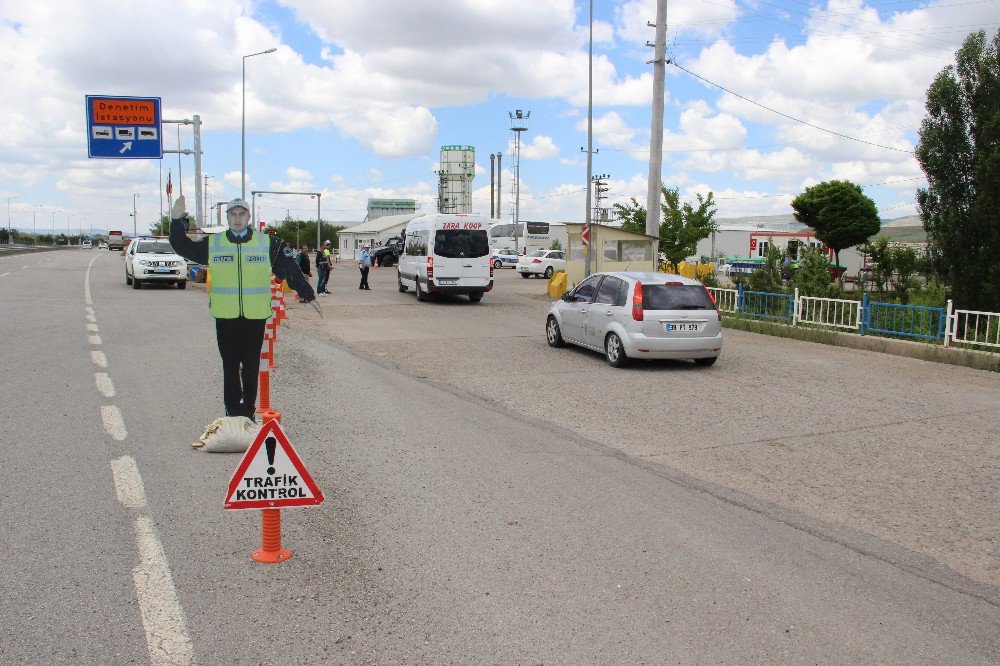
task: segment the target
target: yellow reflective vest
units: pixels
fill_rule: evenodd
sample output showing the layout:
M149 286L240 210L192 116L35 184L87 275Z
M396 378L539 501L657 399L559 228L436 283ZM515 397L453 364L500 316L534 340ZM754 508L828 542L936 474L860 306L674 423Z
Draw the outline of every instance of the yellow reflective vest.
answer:
M214 318L231 319L242 316L249 319L266 319L272 315L270 285L272 270L270 259L270 239L268 235L250 230L251 238L243 243L234 243L229 240L226 231L215 234L209 239L209 265L212 282L210 294L210 312Z

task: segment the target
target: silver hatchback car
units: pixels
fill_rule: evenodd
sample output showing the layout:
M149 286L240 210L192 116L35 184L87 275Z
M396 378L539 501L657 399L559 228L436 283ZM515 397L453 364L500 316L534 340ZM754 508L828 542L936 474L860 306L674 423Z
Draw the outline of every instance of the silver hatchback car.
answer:
M603 352L611 366L622 367L632 359L693 359L698 365L710 366L717 360L722 348L721 314L707 289L698 281L671 274L630 272L594 273L552 305L547 317L546 334L549 346L560 347L568 343Z

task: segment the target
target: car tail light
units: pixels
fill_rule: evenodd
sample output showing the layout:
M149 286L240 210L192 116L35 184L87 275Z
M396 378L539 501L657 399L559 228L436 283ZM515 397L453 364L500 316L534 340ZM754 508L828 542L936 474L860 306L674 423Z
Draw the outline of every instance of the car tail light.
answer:
M636 283L634 287L632 305L632 316L635 321L644 321L642 287L642 283Z
M542 263L541 260L542 259L534 258L531 263L534 264L538 264Z
M717 304L713 295L704 284L702 284L703 288L715 308L717 315L719 323L722 321L722 316Z
M434 261L433 257L428 257L427 262L427 276L428 280L432 279L434 275Z

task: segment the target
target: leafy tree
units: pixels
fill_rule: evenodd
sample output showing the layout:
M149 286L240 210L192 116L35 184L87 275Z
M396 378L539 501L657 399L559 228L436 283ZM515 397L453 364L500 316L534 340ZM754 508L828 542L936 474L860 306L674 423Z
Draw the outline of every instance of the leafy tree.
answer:
M271 227L275 229L275 234L281 238L292 247L298 248L305 244L315 251L317 225L315 221L306 221L294 219L289 215L279 224ZM333 248L339 247L339 231L346 227L342 225L336 226L327 223L323 223L321 241L331 240Z
M793 286L799 289L800 295L830 298L839 296L841 291L838 286L834 285L826 255L817 248L807 248L800 256L800 265L795 271L792 278Z
M150 233L155 236L168 236L169 232L170 220L169 215L165 215L160 216L159 220L150 227Z
M1000 311L1000 148L1000 33L1000 29L990 42L984 30L968 36L956 55L956 65L947 67L940 72L927 91L927 115L922 121L916 155L928 181L928 187L917 191L917 207L928 237L933 271L952 287L953 297L964 307Z
M661 186L662 199L661 208L662 213L660 226L658 251L664 253L668 262L676 266L694 253L699 241L709 236L717 227L714 218L717 211L713 193L709 192L706 198L697 193L698 206L694 207L689 201L681 204L678 189ZM617 216L623 221L622 228L629 231L645 234L646 228L646 209L633 197L630 204L613 204Z
M748 286L751 290L772 293L780 293L784 291L784 284L782 274L785 252L773 243L773 239L769 239L768 247L764 256L764 261L762 265L751 273L747 281Z
M559 240L558 239L554 239L551 244L550 247L551 250L561 250L563 249L561 244Z
M836 262L839 266L839 251L863 243L880 230L880 221L877 208L873 200L865 196L860 186L848 181L831 180L808 188L791 202L795 218L813 229L817 238L834 251Z
M901 304L907 304L910 292L919 285L915 276L920 268L920 260L915 250L910 246L890 247L891 264L893 271L892 284Z
M864 249L871 267L871 278L875 287L880 294L886 291L893 272L891 249L888 238L881 235L865 245Z

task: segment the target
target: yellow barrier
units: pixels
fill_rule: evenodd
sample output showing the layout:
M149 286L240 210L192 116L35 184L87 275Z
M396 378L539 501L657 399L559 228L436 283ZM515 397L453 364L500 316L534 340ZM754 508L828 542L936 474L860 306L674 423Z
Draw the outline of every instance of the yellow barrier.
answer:
M554 299L559 299L566 290L567 280L566 272L562 270L555 272L548 282L547 290L549 295Z
M676 274L693 279L699 279L715 272L715 264L712 262L706 263L694 262L696 263L680 262L676 267L668 261L661 264L661 271L667 273Z

